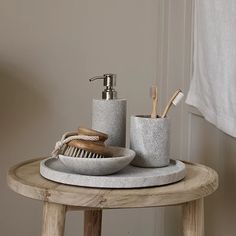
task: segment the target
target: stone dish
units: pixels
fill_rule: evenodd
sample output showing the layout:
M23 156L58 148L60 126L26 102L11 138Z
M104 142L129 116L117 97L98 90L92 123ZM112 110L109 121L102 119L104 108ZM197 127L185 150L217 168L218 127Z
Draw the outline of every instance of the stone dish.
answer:
M87 187L104 188L139 188L144 187L159 186L168 184L173 183L179 181L184 178L186 173L185 164L178 160L171 160L169 166L160 168L144 168L136 167L129 165L120 171L114 174L105 176L90 176L73 173L64 166L61 161L57 158L50 158L43 160L40 164L40 174L47 179L57 182L70 185Z
M67 169L74 173L80 174L83 175L98 176L109 175L115 173L119 171L125 167L132 161L135 156L135 152L133 150L125 148L117 147L108 147L109 150L113 153L113 157L109 158L78 158L61 155L58 156L60 160Z

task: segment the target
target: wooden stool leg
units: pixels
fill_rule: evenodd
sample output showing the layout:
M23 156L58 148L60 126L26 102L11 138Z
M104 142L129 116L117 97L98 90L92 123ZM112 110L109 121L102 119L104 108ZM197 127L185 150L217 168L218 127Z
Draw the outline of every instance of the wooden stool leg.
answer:
M101 236L102 220L102 210L86 210L84 213L84 236Z
M183 206L183 231L184 231L183 235L186 236L204 236L204 200L203 198L201 199L186 203Z
M64 205L54 203L44 202L43 213L42 232L41 236L63 236L64 234L65 218L66 210L66 206Z

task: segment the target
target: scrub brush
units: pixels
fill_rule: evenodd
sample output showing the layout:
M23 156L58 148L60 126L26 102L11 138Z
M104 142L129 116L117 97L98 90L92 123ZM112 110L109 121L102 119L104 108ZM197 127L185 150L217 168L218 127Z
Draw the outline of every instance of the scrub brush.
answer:
M182 92L179 88L173 95L169 101L161 117L161 118L165 118L168 112L172 105L172 104L176 106L177 106L177 104L181 101L184 96L183 92Z
M150 90L150 95L152 99L152 107L151 118L157 118L157 109L158 95L157 88L156 86L152 86Z
M112 153L108 150L104 143L105 141L108 137L106 134L99 132L95 130L84 128L79 128L77 134L77 132L67 133L62 137L61 141L57 142L55 149L52 154L53 157L58 156L59 154L72 157L85 158L99 158L112 157Z

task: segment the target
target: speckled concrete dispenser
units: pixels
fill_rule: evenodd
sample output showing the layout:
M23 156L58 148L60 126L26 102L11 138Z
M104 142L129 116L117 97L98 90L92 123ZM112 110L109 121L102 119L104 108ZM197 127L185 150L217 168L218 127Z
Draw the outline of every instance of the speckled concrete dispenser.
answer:
M170 160L169 155L169 129L170 123L168 118L150 118L150 116L131 116L130 137L130 148L136 152L136 156L131 164L140 167L163 167L169 165Z
M116 74L105 74L102 76L97 76L89 80L92 81L99 79L103 79L103 84L106 88L102 93L102 99L93 99L92 116L92 128L98 131L108 134L109 138L106 142L107 145L125 147L126 141L126 111L127 103L126 99L117 99L117 93L113 88L116 84Z

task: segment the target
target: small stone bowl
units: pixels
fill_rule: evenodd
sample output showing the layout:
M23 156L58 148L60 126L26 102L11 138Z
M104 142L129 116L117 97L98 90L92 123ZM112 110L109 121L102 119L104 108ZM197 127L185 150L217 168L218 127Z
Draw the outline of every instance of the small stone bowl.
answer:
M136 155L131 164L140 167L163 167L169 165L170 160L169 155L169 126L170 126L168 118L150 118L150 116L131 116L130 135L130 148L136 152Z
M113 157L109 158L90 158L72 157L61 155L59 155L59 158L66 168L74 173L80 174L83 175L100 176L109 175L115 173L119 171L125 167L132 161L135 156L135 152L132 150L125 148L117 147L113 147L109 146L108 149L113 153Z

